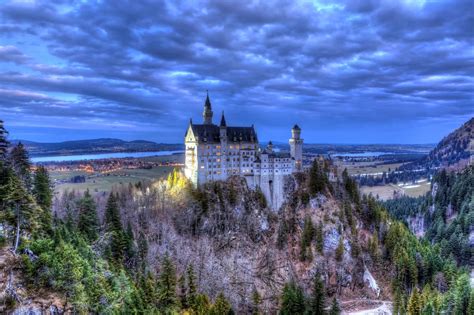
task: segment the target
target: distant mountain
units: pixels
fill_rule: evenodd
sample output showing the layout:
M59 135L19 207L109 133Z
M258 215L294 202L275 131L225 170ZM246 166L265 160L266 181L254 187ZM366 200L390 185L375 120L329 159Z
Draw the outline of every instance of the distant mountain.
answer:
M24 140L13 140L12 143L17 143L21 141L26 147L31 156L60 155L70 155L94 153L130 152L147 151L156 151L179 150L183 149L183 144L171 144L157 143L150 141L140 140L130 141L126 141L118 139L108 138L100 138L98 139L81 140L52 143L43 143Z
M474 149L474 118L471 118L470 120L441 140L435 148L424 158L417 162L414 166L419 167L433 168L442 167L448 167L461 168L468 164L471 155Z

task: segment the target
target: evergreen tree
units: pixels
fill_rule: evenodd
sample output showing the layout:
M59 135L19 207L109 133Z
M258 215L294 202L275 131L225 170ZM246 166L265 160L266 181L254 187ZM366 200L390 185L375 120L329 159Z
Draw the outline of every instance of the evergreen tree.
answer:
M181 308L183 309L187 309L189 307L188 303L187 296L186 280L184 275L181 275L178 280L178 296Z
M471 289L471 291L469 301L467 312L467 314L474 314L474 289Z
M280 313L282 315L295 315L304 314L305 310L305 302L303 293L302 289L293 282L289 282L284 286L282 295L281 300L282 300L281 304Z
M216 299L209 312L210 315L228 315L232 314L232 309L230 304L226 299L223 294L224 293L219 293L219 294Z
M4 128L4 124L3 120L0 119L0 163L5 162L7 157L7 154L9 143L7 140L8 131Z
M252 301L251 314L254 315L259 315L260 313L260 305L262 301L261 297L257 289L255 287L252 293Z
M319 253L323 253L324 240L323 229L322 223L320 222L317 227L316 229L315 238L316 245L316 249Z
M319 273L317 273L314 277L313 282L313 286L310 301L310 306L309 313L312 315L320 315L325 314L324 308L325 306L325 291L323 282Z
M323 193L328 181L326 175L319 165L318 159L314 159L313 162L312 166L310 170L309 179L309 191L312 196L314 196L318 193Z
M341 310L338 302L336 298L334 298L332 304L329 314L332 315L339 315L341 312Z
M126 247L126 236L125 236L120 218L120 214L117 200L117 196L112 192L109 196L106 206L105 213L105 221L106 231L110 233L111 235L109 250L109 258L115 263L122 263L124 259Z
M301 247L300 256L300 260L303 261L312 261L312 257L311 244L314 234L314 230L313 225L311 218L311 217L308 216L305 218L303 231L300 245Z
M138 240L138 254L139 266L142 271L144 271L146 267L146 261L148 253L148 242L143 231L140 230Z
M209 300L210 299L206 296L208 295L201 294L197 294L194 299L193 314L202 315L208 315L211 307Z
M31 174L30 167L31 169L31 162L30 164L28 153L25 148L23 144L20 142L13 148L10 154L10 158L11 164L15 172L27 190L30 191L32 187Z
M52 229L52 218L51 213L52 197L53 195L51 186L52 186L49 176L48 172L45 167L40 166L36 169L35 174L33 188L33 194L35 198L37 203L41 208L39 216L40 224L41 222L42 232L51 233Z
M90 243L97 239L99 232L99 222L96 209L96 205L93 199L88 190L86 190L83 197L79 200L78 205L79 214L78 223L78 229Z
M52 203L52 184L50 180L48 172L44 166L38 166L35 172L33 188L33 195L34 195L38 205L44 209L50 211Z
M130 222L128 222L127 227L126 233L124 233L124 244L125 256L129 266L135 266L136 262L136 250L134 242L134 236L132 227Z
M187 272L187 293L189 306L194 309L195 309L195 305L197 293L196 282L196 278L194 272L193 266L194 265L190 264L187 269L186 274Z
M159 276L158 289L158 302L159 306L163 311L168 312L175 310L178 306L178 302L176 294L176 286L177 282L176 275L176 271L174 266L170 258L166 255L163 260L161 268L161 272Z
M422 303L421 298L419 292L417 288L414 288L410 296L407 307L407 311L408 315L421 315Z
M470 282L467 274L463 274L457 279L455 289L455 315L467 314L471 292Z
M340 236L338 245L335 252L335 257L337 261L342 261L344 253L344 245L343 238L344 237Z
M15 238L13 248L15 253L19 245L22 228L31 231L35 231L40 222L38 216L41 212L41 210L36 208L30 194L28 194L20 180L15 174L8 173L8 182L0 189L4 195L3 206L9 211L5 214L6 218L11 224L16 226L15 233Z

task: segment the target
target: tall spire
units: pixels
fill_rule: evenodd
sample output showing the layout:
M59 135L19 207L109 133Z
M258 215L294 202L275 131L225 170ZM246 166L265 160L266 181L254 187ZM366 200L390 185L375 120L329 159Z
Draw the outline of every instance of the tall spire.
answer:
M226 122L224 114L224 111L222 111L221 121L220 123L220 127L226 127Z
M212 120L213 114L210 100L208 90L204 106L203 116L204 124L212 124Z
M206 94L207 94L206 96L205 107L209 107L207 108L212 109L211 107L211 103L210 102L208 90L206 90Z

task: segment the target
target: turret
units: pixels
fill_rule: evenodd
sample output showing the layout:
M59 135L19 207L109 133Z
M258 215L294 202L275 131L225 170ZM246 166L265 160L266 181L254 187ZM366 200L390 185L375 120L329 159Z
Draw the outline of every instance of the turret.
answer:
M205 100L203 115L203 123L206 124L212 124L213 113L212 110L211 103L209 98L209 94L207 92L206 102Z
M292 138L295 139L300 139L301 132L301 128L296 124L295 124L291 131L292 133Z
M295 124L291 131L292 136L289 140L290 150L291 157L294 159L295 163L295 169L297 170L301 170L302 168L302 151L303 139L301 139L301 128L297 125Z
M222 112L221 121L219 126L220 130L220 135L221 141L227 140L227 129L226 122L224 114L224 112Z
M269 141L268 145L267 145L266 149L268 153L272 153L273 151L273 146L272 141Z

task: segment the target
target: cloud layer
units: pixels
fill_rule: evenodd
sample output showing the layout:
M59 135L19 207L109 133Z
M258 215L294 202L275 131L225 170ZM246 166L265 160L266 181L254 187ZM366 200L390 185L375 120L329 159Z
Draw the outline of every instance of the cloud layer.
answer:
M49 141L107 136L128 139L141 138L164 142L180 142L189 117L199 121L206 90L209 90L215 113L225 110L228 124L256 125L261 139L285 140L293 123L301 124L307 142L369 143L373 142L400 143L433 142L474 115L474 4L470 1L389 1L243 1L195 1L179 4L175 1L109 1L91 2L54 0L50 1L11 1L0 6L0 115L15 138Z

